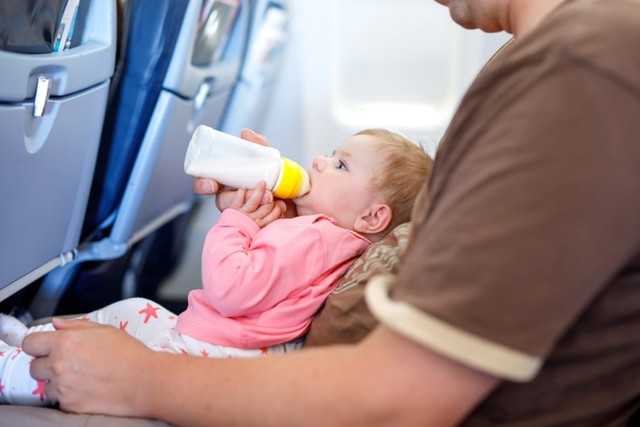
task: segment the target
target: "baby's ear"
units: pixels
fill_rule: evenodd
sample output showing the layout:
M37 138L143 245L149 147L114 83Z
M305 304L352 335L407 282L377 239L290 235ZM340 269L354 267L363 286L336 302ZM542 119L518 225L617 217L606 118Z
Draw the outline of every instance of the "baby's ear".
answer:
M356 219L354 226L354 231L363 234L374 235L385 231L392 221L392 210L387 204L381 203L378 203L371 205L370 209L362 215Z

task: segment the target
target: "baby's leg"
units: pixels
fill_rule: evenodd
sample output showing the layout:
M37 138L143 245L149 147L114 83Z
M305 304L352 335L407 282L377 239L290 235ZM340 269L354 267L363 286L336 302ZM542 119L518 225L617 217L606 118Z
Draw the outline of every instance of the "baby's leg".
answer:
M147 343L150 348L156 351L161 351L179 354L186 354L211 358L225 359L230 358L250 358L281 354L297 351L302 348L303 340L297 340L281 344L253 349L245 349L230 347L198 340L192 337L178 333L175 329L172 329L160 334L151 342Z
M7 337L8 341L0 342L0 403L6 403L28 405L46 405L51 403L44 394L45 381L37 381L30 377L29 366L33 358L22 351L20 347L22 340L27 333L50 330L54 329L51 323L36 326L28 329L23 324L13 317L0 315L0 334ZM133 298L114 303L106 307L87 314L81 318L99 323L112 325L147 343L164 331L174 328L178 317L153 301L140 298Z
M163 332L174 328L177 322L177 316L160 305L150 300L142 298L132 298L119 301L87 315L87 319L98 323L111 325L123 331L145 343L149 343L157 336Z
M10 345L5 342L0 342L0 403L5 403L25 405L36 405L41 406L54 404L45 397L44 389L46 381L37 381L32 378L29 371L30 365L33 358L22 351L21 347ZM53 328L51 324L37 326L37 330L52 330ZM14 326L15 322L7 322ZM22 325L25 332L27 328ZM23 332L18 331L18 336ZM24 334L19 339L20 343Z

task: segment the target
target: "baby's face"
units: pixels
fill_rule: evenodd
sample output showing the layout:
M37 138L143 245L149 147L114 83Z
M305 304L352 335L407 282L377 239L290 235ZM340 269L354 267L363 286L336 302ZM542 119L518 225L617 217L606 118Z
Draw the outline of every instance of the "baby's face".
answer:
M308 169L312 191L301 197L293 200L295 204L299 215L324 214L333 218L340 227L351 229L357 217L367 210L372 203L381 202L382 197L373 187L373 179L378 173L382 173L383 157L378 147L380 143L375 137L368 135L357 135L349 138L329 157L319 156L314 159L312 166Z

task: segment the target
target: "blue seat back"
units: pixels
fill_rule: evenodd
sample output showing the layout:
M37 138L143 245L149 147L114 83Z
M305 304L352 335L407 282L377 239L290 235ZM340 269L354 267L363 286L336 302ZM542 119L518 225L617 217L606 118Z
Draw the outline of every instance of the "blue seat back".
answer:
M115 211L120 201L159 96L176 44L189 0L128 0L125 4L122 23L123 27L120 57L114 78L114 84L106 119L87 214L83 228L83 235L92 232Z

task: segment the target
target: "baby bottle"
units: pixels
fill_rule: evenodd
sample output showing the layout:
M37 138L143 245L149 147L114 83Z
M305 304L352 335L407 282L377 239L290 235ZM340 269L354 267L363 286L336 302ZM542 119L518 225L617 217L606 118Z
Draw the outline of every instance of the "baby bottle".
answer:
M219 131L203 125L199 125L194 132L188 146L184 166L185 172L190 175L200 177L214 179L220 183L230 187L254 189L260 180L265 180L267 189L279 198L294 198L306 194L310 189L309 177L305 169L293 161L281 156L279 151L272 147L265 147Z

